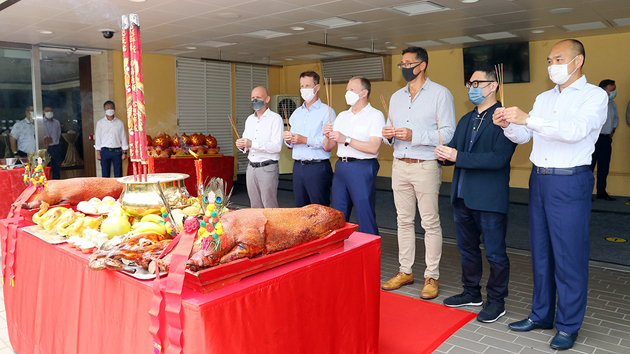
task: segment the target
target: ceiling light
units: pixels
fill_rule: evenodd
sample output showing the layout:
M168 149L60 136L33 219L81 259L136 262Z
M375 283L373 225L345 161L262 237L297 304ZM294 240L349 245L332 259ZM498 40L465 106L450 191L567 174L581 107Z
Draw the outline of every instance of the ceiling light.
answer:
M508 38L512 38L517 37L517 36L509 32L497 32L493 33L489 33L476 35L479 37L484 39L485 40L492 40Z
M186 46L185 49L191 50L195 50L198 48L194 46Z
M287 58L284 60L289 61L295 60L292 58Z
M331 57L338 57L351 55L347 52L333 51L329 51L327 52L322 52L319 54L325 55Z
M144 2L147 0L130 0L129 1L138 3L142 2Z
M53 34L53 32L49 30L37 30L38 33L47 35L52 34Z
M354 41L359 39L359 37L353 36L346 36L348 37L343 37L340 39L347 41Z
M625 26L630 25L630 16L629 18L624 18L616 19L612 20L616 23L617 26Z
M294 26L289 28L292 30L297 31L301 31L305 29L304 27L298 26Z
M397 47L395 46L388 46L385 48L390 49L397 49Z
M220 13L215 17L223 19L236 19L241 17L241 15L234 13Z
M405 43L408 45L418 47L426 47L438 45L442 45L445 43L436 42L438 41L429 40L425 40L423 41L411 42Z
M605 24L599 21L595 21L595 22L582 23L578 24L564 25L563 27L568 31L577 31L586 30L597 29L606 28Z
M460 0L460 2L467 4L471 3L475 3L479 1L480 0Z
M554 15L570 13L574 11L574 9L572 8L557 8L548 11L549 13Z
M536 30L531 30L531 33L538 34L543 33L546 31L544 30L538 29Z
M393 6L384 8L386 10L394 12L408 16L412 16L429 13L437 12L446 10L450 10L450 8L431 1L420 1L411 3Z
M327 28L337 28L355 25L361 23L361 22L340 17L332 17L316 20L309 21L305 23L317 26Z
M461 37L456 37L441 39L439 40L446 42L450 44L456 44L473 42L477 42L478 40L474 38L467 36L459 36Z
M196 43L196 44L200 46L205 46L218 48L221 47L233 45L237 44L238 43L225 42L209 40L207 41Z
M287 33L268 30L262 30L258 31L246 33L244 35L252 37L267 39L275 38L280 37L291 35L291 33Z

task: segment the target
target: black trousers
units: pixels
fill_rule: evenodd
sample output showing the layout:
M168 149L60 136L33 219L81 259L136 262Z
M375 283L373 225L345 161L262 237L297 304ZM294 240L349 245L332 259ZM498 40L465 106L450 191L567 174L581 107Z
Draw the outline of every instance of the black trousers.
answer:
M594 171L596 164L597 166L597 180L596 184L597 194L606 194L607 181L607 177L609 173L609 169L612 151L612 137L608 134L600 134L595 146L595 150L592 156L591 170Z
M51 177L51 179L60 179L60 173L61 165L64 159L63 152L60 143L55 145L49 145L47 150L50 157Z

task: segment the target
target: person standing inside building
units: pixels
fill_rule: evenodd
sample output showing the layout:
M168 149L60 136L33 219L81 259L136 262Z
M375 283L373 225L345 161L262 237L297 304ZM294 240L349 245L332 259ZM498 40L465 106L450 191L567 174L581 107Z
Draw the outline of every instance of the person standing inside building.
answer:
M268 108L270 97L266 88L262 87L257 87L252 90L251 96L254 113L247 118L244 131L241 138L237 139L235 143L238 149L245 153L249 152L248 156L249 162L246 172L246 184L251 208L278 208L277 191L279 179L279 156L282 146L282 138L283 126L282 117Z
M114 177L118 178L122 176L122 161L126 159L128 148L127 131L123 122L119 119L115 117L115 103L107 100L104 104L105 117L99 120L96 125L94 139L95 137L95 147L97 154L97 159L101 161L102 177L110 178L110 171L113 163L114 169Z
M380 166L377 159L382 139L381 131L385 122L382 112L372 107L368 101L371 90L371 83L366 78L354 77L349 80L345 97L347 104L352 108L339 114L333 125L328 122L324 127L323 132L326 137L323 143L325 151L330 151L337 145L337 154L339 158L336 164L332 187L333 197L333 208L344 213L346 222L348 222L354 206L357 215L358 231L378 235L378 229L376 221L375 202L376 191L375 180Z
M583 321L586 309L589 273L591 198L594 182L594 176L590 169L591 158L596 140L607 117L608 95L604 90L588 83L581 71L585 61L585 51L582 43L574 39L566 39L553 46L547 58L549 76L556 86L538 96L529 115L517 107L497 108L493 115L493 122L502 127L507 138L518 144L525 144L533 138L533 145L530 159L533 164L529 185L529 227L533 277L533 295L531 312L526 319L509 324L510 329L517 331L529 331L535 329L552 329L554 322L558 331L550 343L552 349L567 349L573 346Z
M26 115L25 119L16 122L12 128L10 134L10 144L14 156L19 157L27 157L28 153L37 149L35 138L34 113L32 105L26 108Z
M439 190L441 185L441 168L436 160L434 152L436 146L449 143L454 133L456 122L453 96L447 88L432 81L426 75L429 57L426 50L419 47L409 47L403 51L402 61L398 66L402 71L403 78L409 83L393 94L390 100L389 113L392 124L385 125L383 132L384 142L394 147L392 170L392 187L397 214L397 229L399 252L399 272L382 286L382 290L393 290L414 282L412 268L415 258L416 241L415 228L416 201L421 219L421 224L424 230L425 257L424 286L420 298L425 299L434 299L438 294L439 264L442 252L442 229L440 223L438 203Z
M596 189L597 193L596 198L611 201L617 200L607 193L606 189L612 150L612 144L613 136L618 125L619 118L617 106L614 100L617 94L615 81L607 79L599 82L599 87L605 90L609 96L608 105L607 118L602 128L595 146L595 150L592 156L591 169L593 172L597 165Z
M53 118L54 114L52 108L47 105L44 109L44 125L45 139L44 137L45 146L50 156L51 179L60 179L60 169L64 158L62 149L60 144L61 128L59 121Z
M333 173L330 162L331 152L324 150L323 145L323 126L331 121L335 122L335 112L326 104L322 103L318 97L318 93L321 87L320 82L320 77L316 72L307 71L300 74L300 90L304 103L292 113L290 120L290 130L284 131L283 136L286 145L292 149L292 156L294 160L293 171L293 189L296 208L311 204L330 205L330 194Z
M496 74L492 67L482 67L475 71L466 85L469 89L468 98L477 107L460 119L451 142L447 145L436 146L435 155L440 164L455 166L451 188L451 203L454 207L454 214L457 246L461 256L463 292L445 299L443 304L450 307L471 306L482 305L481 287L480 283L483 271L482 253L479 246L482 236L487 259L490 266L490 275L486 285L487 301L477 317L478 322L493 323L505 314L505 299L508 295L508 287L510 268L505 242L507 230L509 199L510 162L517 145L507 139L500 127L492 123L492 115L497 108L501 107L501 103L497 102L496 93L499 87Z

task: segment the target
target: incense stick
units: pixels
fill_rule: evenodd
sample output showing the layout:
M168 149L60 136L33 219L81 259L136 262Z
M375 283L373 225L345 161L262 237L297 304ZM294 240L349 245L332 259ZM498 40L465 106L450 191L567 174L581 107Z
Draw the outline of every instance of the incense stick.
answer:
M228 115L228 117L235 133L238 139L240 139L240 137L237 131L236 126L231 116L232 115Z
M506 107L504 93L504 78L503 63L495 65L495 70L497 78L497 81L499 85L499 93L501 97L501 100L503 107Z
M290 131L288 116L287 111L286 105L287 104L283 105L283 109L285 121L287 126L287 130Z
M390 116L390 114L385 100L383 96L382 95L380 96L382 104L384 108L387 113L388 120L389 120L392 127L393 129L394 127L393 122Z
M441 133L440 129L439 122L438 114L436 114L436 118L437 128L439 140L439 144L442 145ZM443 159L442 162L445 163L445 159Z
M332 103L331 99L332 93L332 83L331 79L328 79L324 78L325 88L328 106L329 116L329 123L332 124ZM330 83L330 88L329 85L329 81Z

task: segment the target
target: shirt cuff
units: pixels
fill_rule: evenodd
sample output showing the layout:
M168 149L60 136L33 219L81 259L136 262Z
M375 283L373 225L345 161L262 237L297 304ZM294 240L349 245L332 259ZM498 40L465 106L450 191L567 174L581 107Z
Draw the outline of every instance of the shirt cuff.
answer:
M534 131L539 131L543 128L544 119L540 117L536 117L530 116L530 117L526 119L526 127Z

